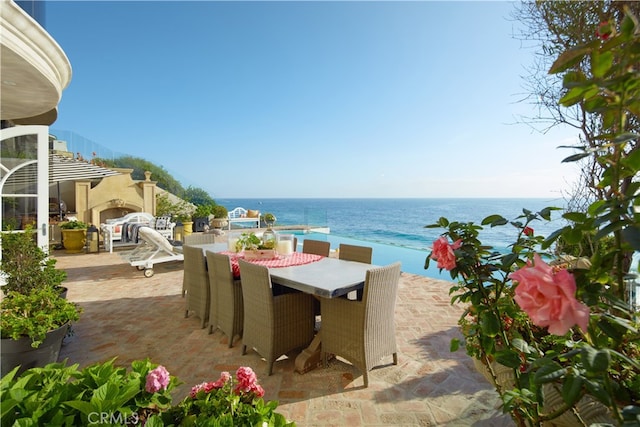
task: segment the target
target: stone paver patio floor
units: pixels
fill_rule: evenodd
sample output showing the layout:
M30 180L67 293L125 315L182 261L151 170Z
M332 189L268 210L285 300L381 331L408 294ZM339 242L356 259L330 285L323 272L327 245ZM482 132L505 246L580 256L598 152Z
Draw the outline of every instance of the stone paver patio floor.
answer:
M117 357L117 363L126 366L133 360L149 358L155 363L162 364L183 383L176 392L176 400L185 396L192 385L217 379L221 370L233 372L240 366L251 366L265 390L265 399L279 401L278 411L299 426L512 426L513 422L498 409L499 400L493 389L474 368L470 358L462 351L450 353L449 340L459 334L456 323L461 309L449 305L449 282L402 273L396 306L397 343L399 364L394 366L390 357L381 361L382 365L370 372L369 387L364 389L361 372L340 358L331 361L328 368L320 367L303 375L294 372L295 352L275 363L273 376L266 376L266 362L253 351L241 355L242 343L238 338L230 350L226 335L218 331L209 336L208 328L200 329L198 317L184 318L185 301L181 296L183 270L181 261L154 265L155 275L149 278L123 260L118 252L93 254L67 254L62 251L53 251L57 267L67 271L68 299L79 303L84 309L81 319L73 327L74 335L66 338L59 359L84 366Z

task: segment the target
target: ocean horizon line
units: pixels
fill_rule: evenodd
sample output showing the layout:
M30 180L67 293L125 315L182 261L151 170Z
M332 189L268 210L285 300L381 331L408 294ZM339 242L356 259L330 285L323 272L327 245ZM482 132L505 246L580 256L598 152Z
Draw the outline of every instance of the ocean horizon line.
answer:
M228 200L355 200L435 200L566 200L561 197L220 197L220 196L213 199Z

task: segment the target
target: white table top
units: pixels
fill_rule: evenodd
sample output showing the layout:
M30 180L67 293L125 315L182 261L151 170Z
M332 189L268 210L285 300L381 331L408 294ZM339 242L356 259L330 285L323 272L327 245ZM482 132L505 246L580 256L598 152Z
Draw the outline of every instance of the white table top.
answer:
M323 258L322 260L304 265L269 269L273 282L308 293L322 297L331 298L340 296L363 287L367 270L378 267L370 264L342 260L334 258Z
M327 298L332 298L344 295L354 290L361 289L364 285L367 270L377 267L376 265L342 260L335 258L324 258L319 261L297 266L270 268L269 271L273 282L307 293ZM213 244L198 244L190 245L202 248L203 254L208 250L214 252L222 252L227 250L227 243L217 243Z
M228 247L227 243L207 243L203 244L190 244L187 246L197 247L202 248L203 254L207 255L206 254L206 251L216 252L220 252L227 251Z

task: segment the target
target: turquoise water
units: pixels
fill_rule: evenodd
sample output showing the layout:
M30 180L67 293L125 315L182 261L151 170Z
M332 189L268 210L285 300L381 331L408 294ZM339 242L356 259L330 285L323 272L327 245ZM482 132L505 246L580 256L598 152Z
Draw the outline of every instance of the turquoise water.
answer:
M239 206L249 209L259 209L262 214L269 212L277 217L276 225L281 227L289 225L303 225L330 228L330 235L320 233L304 234L296 232L299 243L305 238L330 241L333 250L342 242L373 247L373 264L382 265L401 260L403 271L424 276L451 280L448 272L439 273L432 263L430 270L424 270L424 263L433 241L442 233L442 229L425 228L425 225L434 223L441 217L463 222L481 222L483 218L493 214L499 214L512 221L522 214L523 207L534 212L548 206L563 207L565 202L560 199L217 199L217 203L222 204L230 210ZM499 250L504 250L515 240L517 229L511 226L486 228L481 235L483 242ZM537 235L548 235L562 225L561 219L550 222L537 222L532 225ZM552 218L559 218L561 213L556 213Z
M443 272L442 277L437 269L432 264L428 270L424 269L425 259L429 252L425 250L420 250L397 246L361 240L340 236L334 234L314 233L309 233L305 234L298 231L294 233L298 240L298 251L302 251L302 242L307 239L330 241L332 250L337 249L341 243L357 245L369 246L373 248L372 259L372 264L381 265L386 265L398 261L402 261L402 271L423 276L450 280L449 272ZM284 233L287 231L278 231Z

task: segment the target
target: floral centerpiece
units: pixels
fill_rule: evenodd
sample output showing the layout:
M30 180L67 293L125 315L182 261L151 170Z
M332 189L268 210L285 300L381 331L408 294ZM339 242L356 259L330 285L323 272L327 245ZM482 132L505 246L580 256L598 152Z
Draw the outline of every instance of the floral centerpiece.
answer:
M637 426L640 422L640 338L638 318L626 297L625 280L630 252L640 250L640 184L637 180L640 170L639 135L629 131L629 123L637 121L640 114L640 75L637 68L640 61L640 26L635 16L628 12L619 26L609 22L598 27L598 39L561 54L552 67L551 73L565 72L564 83L566 92L560 102L566 107L580 102L587 113L601 117L602 133L593 137L592 146L578 147L580 152L564 160L573 161L592 156L602 171L595 184L605 197L589 204L584 211L567 211L562 214L567 224L547 237L535 235L534 222L550 220L555 208L549 207L535 213L524 209L522 215L510 221L498 215L488 216L480 224L455 222L442 218L426 227L444 228L445 232L435 241L425 267L435 260L441 270L448 270L457 283L451 289L452 303L461 303L465 308L459 322L464 339L462 344L494 385L503 402L503 408L519 426L537 426L551 420L557 425L590 425L596 423ZM513 226L514 240L506 254L482 243L480 233L486 227ZM585 60L591 68L591 77L572 69L572 65ZM592 242L592 250L568 254L567 247L580 247L585 240ZM453 340L452 349L457 349L461 341Z
M271 232L270 234L265 231L262 238L258 237L255 233L251 232L247 233L242 233L235 243L235 253L243 252L243 256L247 259L272 259L276 257L275 246L276 248L276 238L275 233Z

